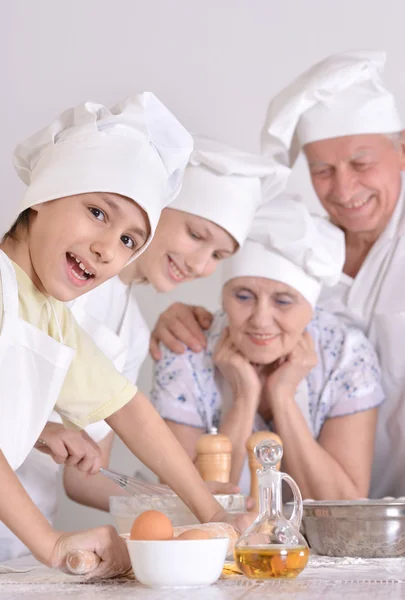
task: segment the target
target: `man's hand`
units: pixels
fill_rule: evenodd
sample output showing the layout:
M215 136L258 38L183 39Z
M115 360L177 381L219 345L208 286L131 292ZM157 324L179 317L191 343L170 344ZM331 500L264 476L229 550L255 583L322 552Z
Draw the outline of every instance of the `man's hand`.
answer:
M42 432L35 446L39 450L51 456L57 464L63 464L69 466L74 466L82 472L93 475L99 472L101 464L101 452L98 446L85 431L76 431L67 429L63 425L58 423L48 422Z
M213 317L211 313L202 307L185 305L181 303L174 303L164 312L160 316L151 335L150 346L149 350L151 355L154 360L159 360L161 357L161 352L159 348L160 341L169 349L177 354L182 354L187 346L194 352L199 352L206 346L206 339L204 333L211 325Z

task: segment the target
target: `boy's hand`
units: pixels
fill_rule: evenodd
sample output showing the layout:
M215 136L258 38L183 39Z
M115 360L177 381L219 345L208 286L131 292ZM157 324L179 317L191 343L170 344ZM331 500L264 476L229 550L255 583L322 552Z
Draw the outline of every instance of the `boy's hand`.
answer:
M65 428L62 424L50 422L48 422L42 432L35 446L39 450L51 456L57 464L64 464L68 466L74 466L82 472L93 475L99 472L101 465L101 452L98 446L85 431L76 431Z
M94 569L89 571L85 577L89 579L113 577L124 573L130 569L131 565L125 541L119 536L114 527L110 526L106 526L75 533L65 533L60 536L56 543L48 563L50 567L59 569L69 573L66 563L67 556L71 551L84 550L95 554L100 560L99 564Z

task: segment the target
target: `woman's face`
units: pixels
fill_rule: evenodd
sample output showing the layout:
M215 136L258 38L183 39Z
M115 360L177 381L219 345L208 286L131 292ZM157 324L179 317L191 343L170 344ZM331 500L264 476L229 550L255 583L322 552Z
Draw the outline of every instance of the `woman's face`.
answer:
M228 317L230 335L233 343L242 355L250 362L261 364L269 364L290 353L296 345L300 337L313 316L313 311L311 305L299 292L287 285L277 281L259 277L240 277L227 282L223 289L223 305Z
M159 292L168 292L181 283L195 279L208 276L214 272L219 261L232 255L237 250L237 244L230 234L219 226L208 220L176 209L165 208L162 213L154 238L146 250L136 261L137 275L148 282Z

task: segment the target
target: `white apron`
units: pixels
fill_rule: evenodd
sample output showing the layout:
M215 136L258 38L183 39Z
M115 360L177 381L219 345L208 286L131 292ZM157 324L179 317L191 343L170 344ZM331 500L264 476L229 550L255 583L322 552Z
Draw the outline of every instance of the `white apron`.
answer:
M127 358L128 350L126 345L119 335L110 329L103 323L93 316L89 310L86 310L86 304L88 301L85 294L74 301L71 311L79 324L89 335L106 356L111 360L117 370L121 372L123 371Z
M57 508L57 475L60 467L49 456L33 448L16 473L23 486L35 504L51 524L54 520ZM76 319L84 330L90 335L98 346L110 359L119 371L123 371L127 356L127 346L123 339L102 323L91 313L105 300L103 290L99 295L98 288L91 293L80 297L70 304L72 312ZM26 547L5 525L0 522L0 561L7 560L30 553ZM89 425L85 430L96 443L102 440L111 430L105 421ZM54 410L47 420L54 422L62 423L61 418ZM122 327L128 326L125 322L127 317L122 318ZM111 293L117 291L114 286L107 291Z
M319 304L334 313L343 316L347 322L354 322L361 327L375 347L381 364L383 386L386 396L386 401L379 409L370 497L377 498L385 496L405 496L405 214L404 179L402 191L391 220L386 229L371 249L355 279L343 275L340 282L332 288L323 290Z
M52 458L36 449L33 449L16 473L22 484L34 503L51 524L56 514L57 504L57 479L59 467ZM0 562L21 556L26 555L30 553L29 549L0 521Z
M136 383L140 368L147 355L149 344L149 330L141 314L135 298L135 284L128 286L121 281L117 275L99 287L73 301L69 306L75 318L83 329L90 335L97 345L112 361L118 371L122 372L131 382Z
M23 463L39 437L56 403L63 383L75 353L75 350L52 338L18 316L18 286L13 265L4 252L0 251L0 271L3 294L3 318L0 336L0 382L1 387L0 398L0 447L11 467L15 470Z

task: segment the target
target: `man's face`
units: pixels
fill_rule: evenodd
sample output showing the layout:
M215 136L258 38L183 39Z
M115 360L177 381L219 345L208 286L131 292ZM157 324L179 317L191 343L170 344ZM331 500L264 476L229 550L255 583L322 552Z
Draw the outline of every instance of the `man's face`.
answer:
M366 232L378 235L384 230L394 210L401 188L401 170L405 169L405 145L401 138L394 140L383 134L364 134L328 139L309 143L304 148L314 188L322 205L331 217L332 222L349 232L356 233Z

